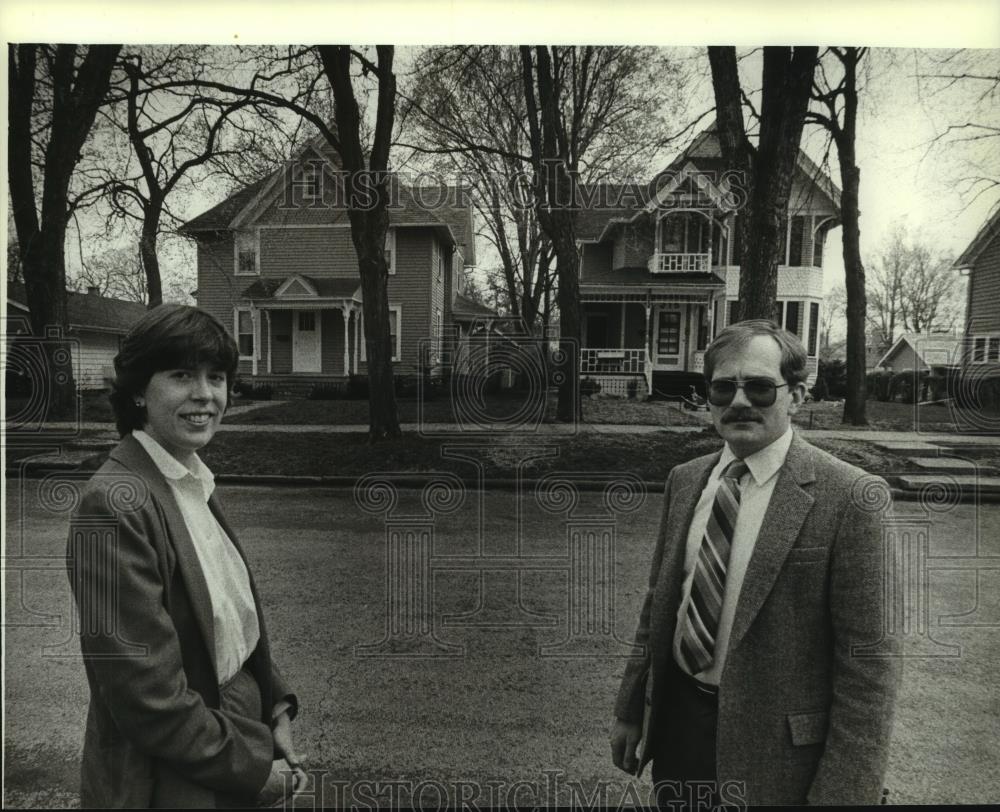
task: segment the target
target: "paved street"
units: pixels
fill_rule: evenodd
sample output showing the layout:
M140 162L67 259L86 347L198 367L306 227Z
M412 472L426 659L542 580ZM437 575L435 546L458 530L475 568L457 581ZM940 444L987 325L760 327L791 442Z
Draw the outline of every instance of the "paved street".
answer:
M461 504L413 490L400 491L389 515L385 503L358 507L350 490L222 486L220 497L250 556L264 601L276 658L299 694L302 709L295 734L327 790L360 786L361 781L501 782L507 788L520 779L545 785L545 771L559 771L565 782L614 782L607 803L618 805L625 778L611 767L607 751L607 726L626 647L644 590L660 498L616 504L616 514L605 514L600 494L582 494L571 517L597 527L614 522L614 577L591 583L591 609L609 619L615 635L578 633L568 624L571 547L566 538L569 503L551 499L543 510L534 494L469 493ZM889 781L892 802L998 801L996 731L1000 721L994 664L1000 660L1000 505L922 506L916 502L897 505L899 527L919 542L928 533L926 566L914 582L928 607L929 631L915 625L907 639L918 656L907 660ZM69 597L62 560L67 522L58 500L39 496L39 481L8 480L6 602L7 805L73 805L88 690L68 623ZM433 532L433 545L426 550L430 576L406 594L431 606L428 634L422 634L415 615L392 615L387 609L387 579L386 516L396 529ZM648 775L635 786L648 792Z

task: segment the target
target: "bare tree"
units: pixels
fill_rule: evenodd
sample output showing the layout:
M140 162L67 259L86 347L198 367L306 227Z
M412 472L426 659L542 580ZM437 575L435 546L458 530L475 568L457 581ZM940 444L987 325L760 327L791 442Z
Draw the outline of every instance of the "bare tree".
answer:
M845 274L847 329L847 385L843 421L856 425L867 425L866 410L867 393L865 324L867 311L865 270L860 251L860 218L859 199L861 174L856 157L856 144L858 105L858 68L867 51L864 47L832 47L823 55L837 64L838 81L829 78L826 62L822 61L811 92L818 106L807 113L807 120L821 125L828 131L837 148L842 190L841 199L842 241Z
M772 318L776 298L778 256L787 216L788 203L818 51L816 47L764 47L759 135L756 146L748 138L743 112L743 102L748 98L741 86L735 47L708 47L716 104L717 122L722 155L731 168L743 173L747 194L745 221L749 226L740 230L740 284L735 319Z
M821 345L825 347L829 346L831 342L831 336L835 325L842 323L846 315L846 292L843 285L837 285L825 295L822 308L820 328L821 334Z
M542 312L544 292L552 287L553 248L540 225L532 199L531 137L519 49L505 46L450 46L426 49L417 59L410 93L404 104L413 111L409 120L415 137L403 145L434 159L430 164L435 170L456 174L471 185L482 236L494 246L500 259L510 311L535 330ZM669 118L680 98L678 68L660 50L652 48L591 48L587 79L591 84L590 95L563 98L560 113L576 131L579 179L583 183L634 178L637 173L647 173L651 158L672 139Z
M106 250L84 262L79 272L74 276L73 283L77 290L83 291L94 287L103 296L146 304L148 300L147 277L139 250L134 246Z
M870 264L872 268L868 286L869 323L891 345L899 332L930 332L936 329L953 329L963 318L963 306L950 256L936 253L932 247L911 234L902 224L896 223L893 228L881 252Z
M390 191L389 153L395 122L396 80L393 69L394 47L377 45L374 62L365 51L345 46L288 47L280 57L274 48L242 49L247 58L239 76L225 82L209 78L168 81L157 86L162 89L186 89L211 90L260 105L291 111L313 126L338 156L348 194L347 211L361 279L369 385L369 442L400 436L392 372L387 290L388 270L385 251ZM363 99L372 90L376 104L374 129L370 129L362 115L354 85L358 84ZM325 77L333 96L333 121L324 116L326 107L314 104L319 86ZM352 74L353 67L360 67L360 77Z
M70 212L69 185L81 152L109 86L113 67L121 46L109 45L83 47L71 44L53 45L10 45L8 51L9 78L8 83L9 135L8 160L9 188L33 334L44 337L47 325L67 329L65 239ZM53 414L67 413L75 400L75 386L72 375L61 377L54 357L50 358L48 383Z

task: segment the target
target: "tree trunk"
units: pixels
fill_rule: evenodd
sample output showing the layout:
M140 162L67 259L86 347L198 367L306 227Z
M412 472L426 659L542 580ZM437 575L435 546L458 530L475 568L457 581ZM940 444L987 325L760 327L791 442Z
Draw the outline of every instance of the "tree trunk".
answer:
M844 53L844 126L837 135L838 158L841 170L842 195L841 199L847 318L847 385L843 421L855 425L867 425L866 412L866 317L867 307L865 271L860 252L860 215L859 206L860 170L857 165L855 148L858 98L856 69L860 56L858 48L845 48Z
M369 386L369 443L401 436L394 387L387 290L388 270L384 249L388 225L388 159L394 118L395 78L392 67L394 52L392 46L378 46L378 102L373 145L367 167L360 134L361 120L350 74L352 56L349 46L317 46L334 95L337 142L332 144L341 160L342 169L350 174L345 180L352 191L348 203L352 239L358 259L363 295L364 328Z
M755 150L747 138L742 115L742 96L734 47L709 47L709 53L717 111L717 123L721 152L729 167L742 172L747 189L747 202L744 215L748 228L741 229L739 299L734 310L734 320L755 319L773 319L776 299L778 255L799 148L818 52L816 47L768 47L764 49L760 136Z
M51 117L47 127L39 122L34 112L37 45L8 46L9 151L8 156L9 188L33 334L42 340L49 360L45 381L36 382L44 388L49 404L48 416L70 416L75 414L76 388L71 364L65 361L66 340L59 341L48 335L50 328L58 329L65 340L68 329L64 243L69 214L68 199L69 184L83 146L110 82L111 72L121 45L91 46L77 69L76 65L77 45L57 45L51 68L53 88ZM35 184L32 168L32 140L37 130L48 129L48 141L44 158L41 217L37 213Z
M162 290L157 248L160 213L160 208L148 206L143 222L139 246L141 259L147 287L147 308L152 309L162 304Z

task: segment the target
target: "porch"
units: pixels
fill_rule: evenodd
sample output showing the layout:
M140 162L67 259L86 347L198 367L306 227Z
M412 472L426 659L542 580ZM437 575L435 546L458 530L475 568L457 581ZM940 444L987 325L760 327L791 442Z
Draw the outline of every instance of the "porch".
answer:
M725 293L721 286L712 286L686 292L649 290L641 292L588 292L581 295L582 336L580 364L580 376L599 384L602 392L623 397L690 396L691 386L701 391L705 348L718 329L724 316Z
M257 282L245 291L243 301L234 309L235 332L240 351L240 372L260 382L279 382L293 389L302 380L310 383L344 381L363 364L361 324L361 292L355 280L314 280L295 274L282 282Z

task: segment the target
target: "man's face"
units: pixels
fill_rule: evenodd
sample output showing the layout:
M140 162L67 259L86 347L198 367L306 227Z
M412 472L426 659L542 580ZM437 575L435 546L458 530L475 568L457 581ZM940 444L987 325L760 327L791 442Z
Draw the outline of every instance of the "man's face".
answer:
M780 371L781 351L777 342L769 336L759 335L753 337L744 347L729 350L717 362L712 375L712 381L724 379L742 382L752 379L768 379L777 386L775 402L769 406L755 406L748 399L743 388L737 390L732 402L726 406L710 405L713 421L717 430L738 457L744 458L766 447L784 434L804 397L805 385L786 386Z

